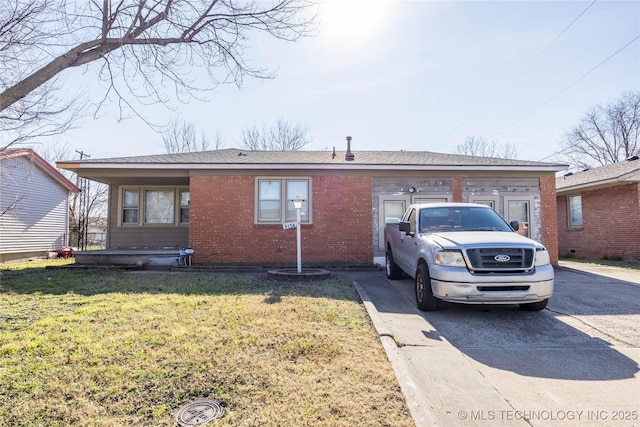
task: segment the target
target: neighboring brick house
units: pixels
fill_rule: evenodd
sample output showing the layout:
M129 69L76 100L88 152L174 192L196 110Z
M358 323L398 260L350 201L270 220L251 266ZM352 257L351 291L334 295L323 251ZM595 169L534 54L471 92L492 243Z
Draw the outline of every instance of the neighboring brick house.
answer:
M66 248L69 225L69 193L79 193L78 188L53 167L31 149L11 149L0 152L0 262L33 257L46 257L52 252Z
M295 230L284 230L283 224L295 220L295 211L290 200L300 194L304 200L302 222L302 264L367 264L384 262L383 230L385 222L400 217L410 203L434 201L469 201L491 205L508 220L516 219L528 226L526 233L547 246L553 261L557 263L557 234L555 184L555 173L566 166L549 163L476 157L428 152L391 151L291 151L287 152L226 149L213 151L61 162L57 166L110 185L107 249L176 248L190 245L195 251L194 264L296 264Z
M624 260L640 261L640 184L640 160L635 156L624 161L563 176L556 180L558 212L559 246L559 254L596 259L618 257Z

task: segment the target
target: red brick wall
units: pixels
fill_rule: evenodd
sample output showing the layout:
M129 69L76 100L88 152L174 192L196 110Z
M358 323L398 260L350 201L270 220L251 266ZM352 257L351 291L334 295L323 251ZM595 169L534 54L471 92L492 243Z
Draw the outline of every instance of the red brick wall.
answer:
M577 236L574 232L568 233L568 216L567 195L561 195L557 197L557 213L558 235L558 247L559 255L565 255L569 253L570 249L573 249L573 236Z
M640 184L634 183L581 192L582 198L583 224L581 228L572 229L568 228L567 200L565 195L558 197L559 250L561 254L568 254L573 248L577 257L600 259L604 257L618 256L625 260L640 260L640 188Z
M452 179L452 193L453 199L452 197L452 202L463 202L463 180L461 176L453 176Z
M296 264L296 229L284 230L281 224L268 225L254 224L255 180L254 176L192 176L190 183L190 243L195 250L194 262L198 264ZM301 231L302 264L353 263L373 263L372 238L372 178L365 177L314 176L312 180L312 214L313 224L303 225Z
M557 214L556 181L555 176L540 177L541 218L542 226L542 242L548 250L552 264L558 265L558 231Z

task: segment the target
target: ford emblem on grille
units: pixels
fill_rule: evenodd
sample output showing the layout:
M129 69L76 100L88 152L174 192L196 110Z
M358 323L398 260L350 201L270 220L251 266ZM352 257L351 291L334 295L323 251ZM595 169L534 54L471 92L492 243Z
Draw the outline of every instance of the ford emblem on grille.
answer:
M512 258L508 255L504 254L499 254L494 257L494 260L498 262L507 262Z

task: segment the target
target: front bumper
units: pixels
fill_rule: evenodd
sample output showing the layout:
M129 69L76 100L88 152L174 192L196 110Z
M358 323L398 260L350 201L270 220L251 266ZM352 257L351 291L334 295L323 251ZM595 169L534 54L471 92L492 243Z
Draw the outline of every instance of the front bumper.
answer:
M553 267L549 265L535 268L533 272L524 274L500 274L472 275L466 269L452 268L436 268L431 273L432 277L431 282L433 295L443 301L472 304L512 304L537 302L551 297L554 289L554 280ZM445 276L448 280L443 280Z

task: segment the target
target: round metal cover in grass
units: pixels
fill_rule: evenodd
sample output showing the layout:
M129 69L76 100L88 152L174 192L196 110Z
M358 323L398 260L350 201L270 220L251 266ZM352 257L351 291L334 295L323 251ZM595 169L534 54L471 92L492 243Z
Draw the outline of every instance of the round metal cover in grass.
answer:
M300 274L296 269L285 269L271 270L267 272L269 278L285 281L310 281L323 280L327 278L331 275L330 271L323 269L306 268L301 270Z
M176 414L175 419L178 424L185 427L202 425L214 420L222 418L226 411L224 403L214 399L197 399L192 401L191 401L181 407Z

